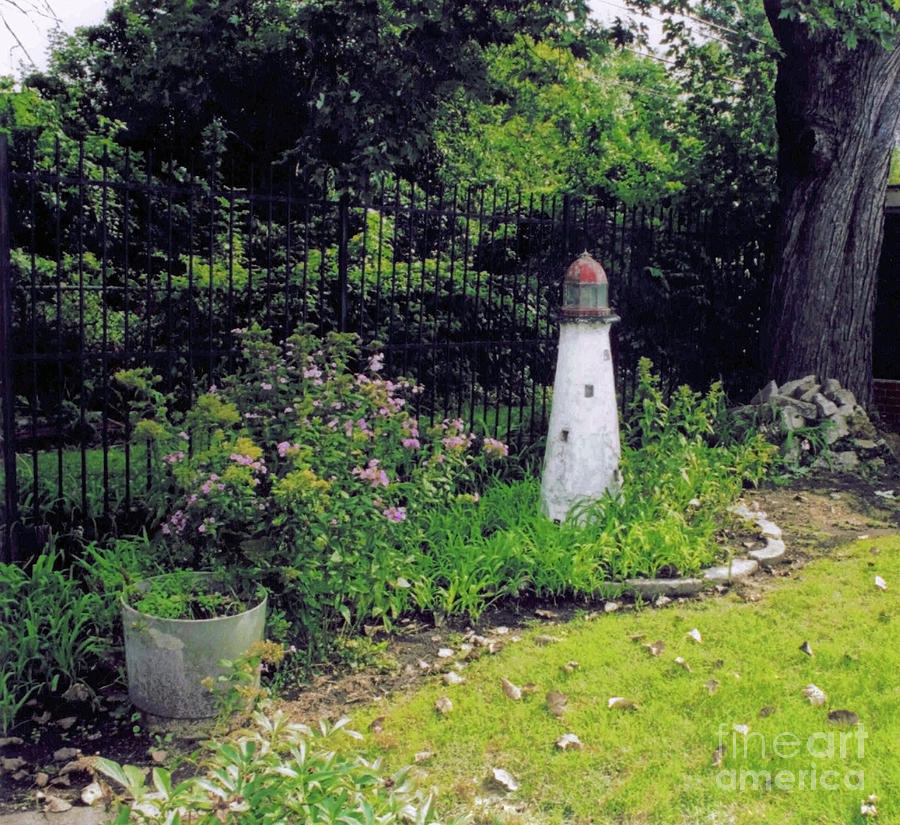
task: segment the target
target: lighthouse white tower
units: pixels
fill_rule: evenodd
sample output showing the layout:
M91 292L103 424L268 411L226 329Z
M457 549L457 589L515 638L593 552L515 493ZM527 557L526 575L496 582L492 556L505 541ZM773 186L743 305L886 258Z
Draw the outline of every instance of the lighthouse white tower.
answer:
M602 266L586 252L574 261L565 274L557 362L542 478L541 512L553 520L564 521L577 506L600 498L607 488L616 493L622 484L619 470L620 442L610 338L611 325L620 320L608 306L608 281Z

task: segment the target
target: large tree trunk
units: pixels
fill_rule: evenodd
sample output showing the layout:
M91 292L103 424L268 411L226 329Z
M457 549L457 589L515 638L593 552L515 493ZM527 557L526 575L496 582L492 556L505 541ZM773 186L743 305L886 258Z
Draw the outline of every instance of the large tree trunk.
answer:
M865 406L872 398L872 335L878 265L882 241L884 201L891 153L900 115L900 47L890 51L873 42L861 42L851 50L836 30L821 29L813 33L800 20L778 20L781 0L765 0L766 12L784 55L779 64L775 92L779 147L779 207L776 225L773 279L762 339L767 376L780 382L815 372L822 380L831 376L853 391Z

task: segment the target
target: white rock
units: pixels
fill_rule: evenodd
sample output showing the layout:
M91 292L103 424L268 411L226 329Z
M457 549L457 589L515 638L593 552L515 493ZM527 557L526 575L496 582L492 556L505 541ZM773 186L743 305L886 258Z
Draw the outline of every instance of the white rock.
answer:
M752 559L734 559L730 565L717 566L709 568L703 571L704 577L707 581L722 582L743 579L755 573L759 566L758 562Z

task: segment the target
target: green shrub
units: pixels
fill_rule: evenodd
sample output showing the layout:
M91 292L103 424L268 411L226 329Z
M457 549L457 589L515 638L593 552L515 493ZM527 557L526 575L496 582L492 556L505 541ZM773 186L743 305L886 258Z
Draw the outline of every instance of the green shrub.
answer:
M61 569L62 560L51 537L50 543L27 570L15 564L0 564L0 731L6 732L16 721L21 709L30 698L63 691L74 683L84 680L105 656L109 648L110 638L98 620L104 611L103 600L97 593L85 592L70 570Z
M334 751L329 742L344 729L344 719L329 730L323 724L318 732L289 721L281 712L268 717L257 712L253 727L224 742L207 742L208 751L198 759L196 776L173 785L170 771L154 767L150 787L142 770L133 766L123 766L102 758L96 762L99 770L124 788L131 801L120 808L114 825L126 825L130 822L165 825L176 825L183 821L198 825L254 825L279 822L340 823L347 825L387 825L391 823L436 824L431 812L432 799L414 787L407 768L388 776L381 772L379 763Z
M755 431L738 438L726 411L721 386L715 383L705 396L681 386L667 404L646 358L641 363L637 390L626 425L620 465L625 482L621 492L584 506L559 526L539 514L539 480L492 484L479 499L462 496L445 509L432 513L423 546L434 549L421 555L413 593L416 605L437 615L466 614L474 620L494 601L527 593L543 597L615 595L625 578L694 573L717 560L721 552L714 539L727 507L739 496L744 484L758 484L770 464L774 449Z
M505 457L507 446L491 438L476 438L459 419L442 421L423 432L408 409L408 398L419 390L407 381L380 378L381 356L361 357L354 336L332 335L323 341L308 335L294 335L280 348L259 328L237 331L244 349L241 369L201 395L184 417L173 415L145 369L118 373L118 381L137 397L134 436L145 441L156 464L153 495L164 503L158 554L172 566L212 570L239 593L266 586L274 611L282 613L297 635L296 644L309 652L328 642L336 630L353 631L365 620L389 623L416 605L411 597L414 581L422 575L419 562L424 528L430 513L452 505L459 496L472 495L488 462Z

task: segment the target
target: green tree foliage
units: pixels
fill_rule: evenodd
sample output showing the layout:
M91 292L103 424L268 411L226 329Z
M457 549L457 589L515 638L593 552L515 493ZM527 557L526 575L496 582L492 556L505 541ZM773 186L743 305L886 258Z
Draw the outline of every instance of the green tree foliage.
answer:
M629 5L644 14L661 16L666 65L670 78L677 84L682 104L674 114L674 128L695 152L683 165L685 192L694 200L725 209L760 232L766 224L775 196L775 156L776 140L773 95L777 49L759 0L674 0L658 3L647 0L630 0Z
M680 159L693 151L670 127L671 110L679 108L676 85L668 79L660 65L625 51L610 52L609 47L580 54L569 48L520 36L512 43L491 49L487 99L479 100L461 90L441 112L436 139L445 161L445 174L452 179L475 184L495 184L533 194L583 193L602 191L628 203L653 201L680 189Z
M305 171L338 170L338 187L361 186L375 171L425 169L432 154L431 125L436 105L460 86L477 86L484 78L484 50L492 44L512 41L515 32L564 39L569 28L585 25L587 8L582 0L474 2L459 0L240 0L117 0L102 24L83 29L57 47L48 73L28 80L48 94L69 99L75 89L78 114L89 129L96 112L126 121L125 141L142 148L160 147L185 160L203 143L211 160L227 149L232 163L269 162L288 156Z

